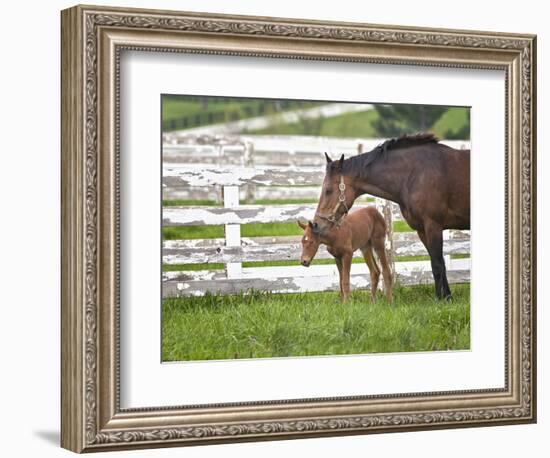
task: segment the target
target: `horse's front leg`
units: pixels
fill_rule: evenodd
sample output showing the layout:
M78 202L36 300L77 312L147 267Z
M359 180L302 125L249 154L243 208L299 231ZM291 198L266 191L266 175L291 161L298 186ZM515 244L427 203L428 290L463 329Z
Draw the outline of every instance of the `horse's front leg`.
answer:
M364 259L368 267L370 275L370 280L371 298L374 303L376 296L379 282L380 272L377 265L373 255L372 246L370 242L362 251Z
M346 302L349 296L350 288L350 274L352 258L353 253L349 254L345 254L341 260L342 265L341 278L342 302Z
M343 302L344 300L344 295L342 286L343 272L342 260L341 257L335 257L335 259L339 274L339 281L340 297Z
M429 253L431 260L432 273L434 278L436 295L438 299L451 299L451 293L446 274L446 268L443 255L443 230L441 226L433 222L429 222L424 225L424 231L418 231L419 236L425 245Z

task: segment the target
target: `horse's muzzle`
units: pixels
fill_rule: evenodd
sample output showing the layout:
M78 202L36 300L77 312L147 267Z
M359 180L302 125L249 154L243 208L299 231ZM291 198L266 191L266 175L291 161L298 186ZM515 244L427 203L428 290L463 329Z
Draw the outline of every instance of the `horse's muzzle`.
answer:
M309 267L311 262L311 260L307 260L303 259L302 258L301 263L304 267Z

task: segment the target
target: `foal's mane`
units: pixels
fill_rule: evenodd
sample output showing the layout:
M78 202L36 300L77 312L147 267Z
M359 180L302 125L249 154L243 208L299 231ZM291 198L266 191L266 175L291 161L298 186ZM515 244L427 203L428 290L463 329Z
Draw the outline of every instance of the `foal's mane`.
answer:
M380 144L370 151L347 159L343 162L343 174L355 173L361 175L364 169L373 162L385 156L388 152L399 149L433 143L434 144L440 141L433 133L424 132L415 134L404 134L396 138L389 139Z

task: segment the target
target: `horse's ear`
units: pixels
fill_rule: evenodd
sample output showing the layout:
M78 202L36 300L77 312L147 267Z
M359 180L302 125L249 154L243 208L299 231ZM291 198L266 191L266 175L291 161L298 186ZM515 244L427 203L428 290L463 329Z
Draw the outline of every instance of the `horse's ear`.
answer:
M306 224L303 223L299 220L297 220L297 224L300 225L298 226L304 230L306 229Z
M319 226L317 222L314 222L308 221L308 224L311 229L312 233L316 235L319 235L320 231Z
M332 160L326 152L324 153L326 158L327 164L329 164L333 161Z
M344 154L342 154L341 157L338 162L338 168L341 169L343 168L344 156Z

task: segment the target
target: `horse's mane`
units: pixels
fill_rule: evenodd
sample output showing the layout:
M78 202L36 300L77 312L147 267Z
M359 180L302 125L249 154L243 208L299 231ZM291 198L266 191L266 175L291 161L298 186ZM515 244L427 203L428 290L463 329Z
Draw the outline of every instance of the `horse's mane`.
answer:
M428 143L438 143L439 139L432 133L428 132L421 132L423 133L409 134L404 134L396 138L390 139L378 146L386 151L395 149L408 147L412 146L416 146Z
M438 143L439 139L434 134L425 132L414 134L403 134L396 138L389 139L378 145L371 151L354 156L344 161L343 166L343 173L347 175L348 173L353 172L361 175L366 167L375 161L383 157L390 151L404 148L432 143Z

